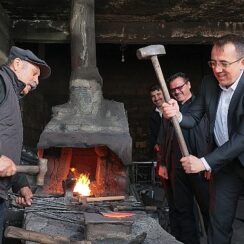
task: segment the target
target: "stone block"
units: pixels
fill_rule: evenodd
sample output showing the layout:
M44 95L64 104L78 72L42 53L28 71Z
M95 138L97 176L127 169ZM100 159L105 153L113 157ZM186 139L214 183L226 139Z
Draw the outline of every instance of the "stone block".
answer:
M132 230L133 218L108 218L96 213L86 213L84 214L85 220L85 239L91 241L100 239L104 239L112 237L117 237L117 238L126 236L131 234Z

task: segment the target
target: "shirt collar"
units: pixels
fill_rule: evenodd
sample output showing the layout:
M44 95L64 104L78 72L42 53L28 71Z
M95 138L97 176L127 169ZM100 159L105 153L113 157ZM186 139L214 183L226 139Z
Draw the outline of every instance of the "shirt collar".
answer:
M220 88L225 91L230 90L236 91L235 90L238 84L243 73L243 69L240 75L237 79L231 86L227 88L222 86L219 84Z
M155 109L155 111L159 113L162 118L162 113L158 108L157 106Z

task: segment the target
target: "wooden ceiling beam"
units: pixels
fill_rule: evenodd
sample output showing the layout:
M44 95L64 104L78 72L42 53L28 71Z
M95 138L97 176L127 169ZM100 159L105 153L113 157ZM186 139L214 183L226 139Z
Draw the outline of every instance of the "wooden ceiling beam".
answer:
M244 31L244 22L182 22L166 22L159 20L148 20L148 18L135 18L126 20L126 18L118 20L112 21L111 18L103 18L100 16L96 20L96 43L115 43L138 44L165 43L163 44L199 44L210 43L214 37L229 33L233 33L243 35ZM46 20L37 20L33 21L27 20L19 20L13 22L13 36L14 40L28 42L41 42L48 43L69 42L69 24L62 21Z

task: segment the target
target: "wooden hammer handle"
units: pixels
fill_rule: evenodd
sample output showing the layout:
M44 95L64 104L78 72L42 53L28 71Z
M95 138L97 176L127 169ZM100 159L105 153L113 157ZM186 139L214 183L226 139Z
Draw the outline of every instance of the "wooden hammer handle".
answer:
M151 59L152 63L156 73L157 77L162 89L164 98L167 103L170 99L170 95L168 91L166 83L161 69L157 56L152 56ZM180 148L183 156L188 156L189 154L184 138L179 124L178 119L175 115L174 117L172 117L171 121L175 130L175 131Z
M17 165L16 168L18 173L35 174L37 175L36 180L36 184L42 186L44 185L44 181L45 175L47 171L47 162L48 160L44 158L39 158L39 165Z
M17 165L16 168L18 173L22 173L33 174L38 174L40 169L40 167L35 165Z
M44 244L58 244L56 243L65 244L71 243L74 244L91 244L91 242L89 241L72 241L68 238L63 236L54 236L39 232L27 230L20 228L12 226L9 226L5 229L4 236L8 238L23 239L21 240L31 241Z

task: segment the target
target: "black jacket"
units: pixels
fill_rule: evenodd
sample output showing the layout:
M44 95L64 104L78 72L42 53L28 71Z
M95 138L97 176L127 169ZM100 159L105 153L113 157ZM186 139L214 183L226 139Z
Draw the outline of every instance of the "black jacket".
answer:
M213 144L210 139L209 122L206 115L205 115L197 126L191 129L182 129L182 131L189 153L198 157L202 157L213 149ZM173 162L174 163L181 167L179 161L182 156L177 140L172 123L169 120L163 119L162 124L159 135L158 142L160 143L161 151L161 164L165 166L170 170ZM193 101L195 100L195 96L193 96L180 108L181 112L185 112L189 110L191 106Z
M162 118L161 117L159 113L160 112L155 111L155 108L154 108L151 113L149 119L149 157L151 160L155 160L155 154L154 147L157 143L157 140L161 125Z
M204 156L213 171L217 170L233 160L239 159L240 163L244 166L244 98L244 73L243 73L233 95L229 106L228 115L228 127L229 141L228 141L208 154ZM206 112L208 118L210 122L210 139L214 141L214 127L219 98L221 93L221 88L220 88L216 79L213 75L209 75L204 78L202 83L201 92L192 105L191 108L187 114L184 114L181 126L188 128L194 127L201 119Z

